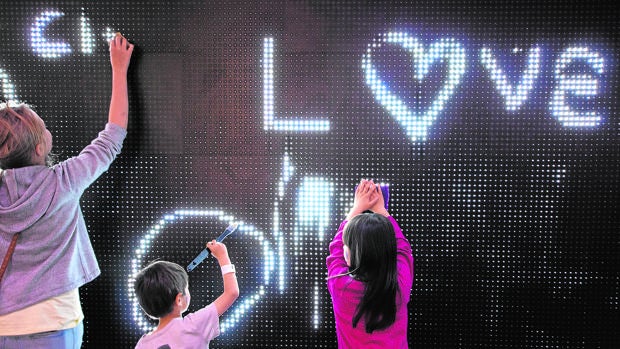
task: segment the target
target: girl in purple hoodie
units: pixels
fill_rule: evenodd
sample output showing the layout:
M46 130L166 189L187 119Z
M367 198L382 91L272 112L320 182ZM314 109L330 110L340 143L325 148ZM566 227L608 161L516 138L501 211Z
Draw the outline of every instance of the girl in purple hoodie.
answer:
M346 218L341 224L329 247L330 254L327 258L328 278L327 284L332 300L339 348L408 348L407 330L408 326L408 305L414 276L414 263L411 247L394 218L390 216L385 206L380 187L371 181L362 180L355 193L354 204Z
M118 32L109 44L112 69L112 93L107 124L97 137L76 156L52 166L48 162L52 144L52 136L42 119L27 105L4 103L0 106L0 261L7 260L5 272L0 282L0 348L81 348L84 316L80 304L78 288L98 276L100 271L89 237L79 203L82 194L110 165L119 153L127 132L128 114L127 70L133 48Z

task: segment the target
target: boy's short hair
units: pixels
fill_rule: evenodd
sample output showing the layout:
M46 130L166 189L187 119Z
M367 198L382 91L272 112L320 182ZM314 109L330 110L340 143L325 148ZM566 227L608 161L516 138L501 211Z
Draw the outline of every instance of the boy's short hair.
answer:
M153 318L160 318L170 313L173 309L176 296L180 293L185 295L185 290L188 286L188 275L184 268L175 263L164 261L156 261L147 266L136 274L134 284L134 289L139 303L146 314Z

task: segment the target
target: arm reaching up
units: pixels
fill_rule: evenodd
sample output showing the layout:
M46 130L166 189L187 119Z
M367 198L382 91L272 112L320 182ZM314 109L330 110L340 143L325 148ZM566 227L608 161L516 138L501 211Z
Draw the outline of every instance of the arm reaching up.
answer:
M127 41L120 33L116 33L115 37L109 42L110 60L112 68L112 92L108 118L108 122L116 124L126 129L128 122L128 99L127 76L127 71L134 46Z
M350 220L357 215L362 213L367 210L373 210L373 212L381 214L385 216L389 215L384 207L384 202L380 187L371 180L361 180L360 184L357 187L355 194L354 203L345 220Z
M234 265L232 265L226 247L223 243L213 240L206 244L213 256L217 259L222 270L223 281L224 285L224 292L214 301L217 311L220 316L235 302L239 295L239 289L235 271L234 270Z

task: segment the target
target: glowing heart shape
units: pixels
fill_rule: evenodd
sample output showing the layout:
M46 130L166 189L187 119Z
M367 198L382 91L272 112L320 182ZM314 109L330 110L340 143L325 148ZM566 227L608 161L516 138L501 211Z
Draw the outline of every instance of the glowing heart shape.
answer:
M466 56L464 48L454 39L442 39L430 45L429 52L425 52L423 45L419 43L417 39L405 33L396 33L390 32L375 39L369 46L363 57L362 66L365 73L365 81L372 91L376 99L400 124L404 129L408 137L414 142L426 140L427 132L454 92L455 88L459 83L465 71ZM431 66L436 63L447 63L446 79L436 96L426 111L412 110L399 98L397 94L392 92L381 79L372 61L373 55L383 44L392 44L399 45L407 51L412 57L414 62L415 77L420 84L429 71Z

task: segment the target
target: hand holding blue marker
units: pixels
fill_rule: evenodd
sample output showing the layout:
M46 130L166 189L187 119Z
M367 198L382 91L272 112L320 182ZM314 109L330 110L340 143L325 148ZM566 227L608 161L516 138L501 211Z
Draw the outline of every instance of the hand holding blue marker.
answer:
M211 254L210 250L206 247L187 267L188 272L193 270L199 264ZM229 225L223 233L218 237L216 239L217 242L221 242L229 235L236 231L239 225L238 223L234 223Z

